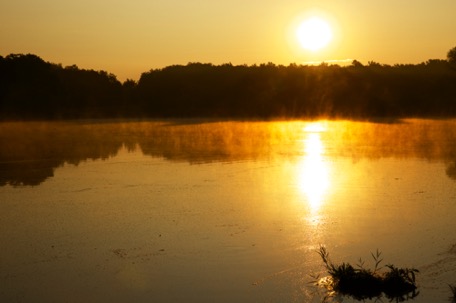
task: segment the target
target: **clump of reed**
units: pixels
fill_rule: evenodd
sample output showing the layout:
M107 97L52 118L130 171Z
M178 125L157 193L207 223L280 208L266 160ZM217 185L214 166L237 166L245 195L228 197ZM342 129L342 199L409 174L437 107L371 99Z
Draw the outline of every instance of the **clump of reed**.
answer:
M380 265L383 260L379 251L371 254L375 262L374 269L365 268L364 263L361 258L355 267L348 263L334 264L329 257L329 253L324 246L321 246L318 252L322 259L329 276L321 279L317 276L314 282L317 285L323 286L329 291L331 295L336 293L351 296L358 300L370 299L384 295L390 299L394 299L397 301L401 301L413 298L418 295L415 276L419 271L414 268L402 268L389 264L384 267ZM454 293L456 288L452 287Z
M456 286L452 285L449 285L450 289L452 293L452 297L450 297L451 302L456 303Z

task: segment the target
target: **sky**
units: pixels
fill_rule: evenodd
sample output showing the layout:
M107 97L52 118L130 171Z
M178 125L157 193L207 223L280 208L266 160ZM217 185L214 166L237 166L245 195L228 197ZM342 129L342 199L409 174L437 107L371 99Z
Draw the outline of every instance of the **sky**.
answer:
M226 63L251 65L271 62L286 65L291 63L304 64L311 62L350 62L354 59L366 64L369 60L385 64L416 64L432 59L445 59L449 49L456 46L456 0L450 0L323 0L317 1L293 0L73 0L0 0L0 55L33 53L47 61L65 66L76 64L79 68L102 70L115 74L120 81L128 79L138 80L141 73L171 65L198 62L218 64ZM327 21L332 30L333 38L328 46L316 52L303 49L299 44L296 35L296 29L303 20L312 16L317 16Z

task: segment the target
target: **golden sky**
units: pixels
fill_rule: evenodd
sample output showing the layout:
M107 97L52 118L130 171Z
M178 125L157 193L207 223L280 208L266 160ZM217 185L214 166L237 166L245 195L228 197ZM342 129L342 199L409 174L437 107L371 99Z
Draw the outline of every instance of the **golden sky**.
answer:
M122 81L128 78L137 80L142 72L175 64L185 64L192 62L247 64L271 63L282 64L353 59L366 63L371 60L386 64L405 63L418 63L431 59L445 59L447 51L456 45L456 0L385 0L381 1L361 0L323 0L317 1L293 0L78 0L0 0L0 55L5 56L11 53L33 53L50 62L112 72ZM295 33L297 27L302 20L313 15L326 19L331 26L334 38L326 48L314 53L300 48Z

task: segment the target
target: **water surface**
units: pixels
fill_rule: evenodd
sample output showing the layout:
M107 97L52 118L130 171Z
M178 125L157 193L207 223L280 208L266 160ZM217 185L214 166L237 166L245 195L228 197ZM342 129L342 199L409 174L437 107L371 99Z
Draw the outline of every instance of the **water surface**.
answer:
M323 121L251 122L178 120L174 121L112 121L0 123L0 272L0 301L15 302L320 302L325 295L309 286L310 274L324 274L324 269L316 251L321 244L327 247L334 261L356 263L361 256L369 267L370 253L380 248L386 263L419 268L418 282L420 293L414 302L447 302L450 294L447 284L456 284L456 120L410 120L376 123L345 121ZM335 298L349 303L351 298Z

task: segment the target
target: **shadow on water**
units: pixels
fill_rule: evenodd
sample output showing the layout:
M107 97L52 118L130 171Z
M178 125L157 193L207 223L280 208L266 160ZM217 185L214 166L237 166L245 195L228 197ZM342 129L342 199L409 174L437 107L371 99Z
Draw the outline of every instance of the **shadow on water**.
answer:
M38 185L48 178L53 176L55 168L59 167L66 163L76 165L83 161L90 159L107 159L116 155L118 151L126 142L120 138L117 138L110 133L110 127L105 124L61 123L47 123L32 122L28 123L0 123L0 139L2 143L0 149L0 187L9 184L14 186L25 185Z
M370 118L355 120L353 121L364 122L365 122L377 124L400 124L407 123L405 119L394 117L370 117Z
M446 173L448 177L454 180L456 180L456 161L453 161L448 164L446 169Z
M78 165L85 160L105 160L115 156L123 146L130 151L140 149L144 155L163 158L170 161L187 162L191 164L268 159L279 156L300 154L305 121L287 121L283 122L196 120L180 120L148 121L114 121L110 120L65 122L0 122L0 186L38 185L54 175L54 170L65 164ZM383 122L326 121L329 130L321 134L330 156L339 157L350 157L357 161L362 158L375 159L390 157L406 158L416 157L430 161L440 161L446 164L446 175L456 181L456 120L382 120Z

